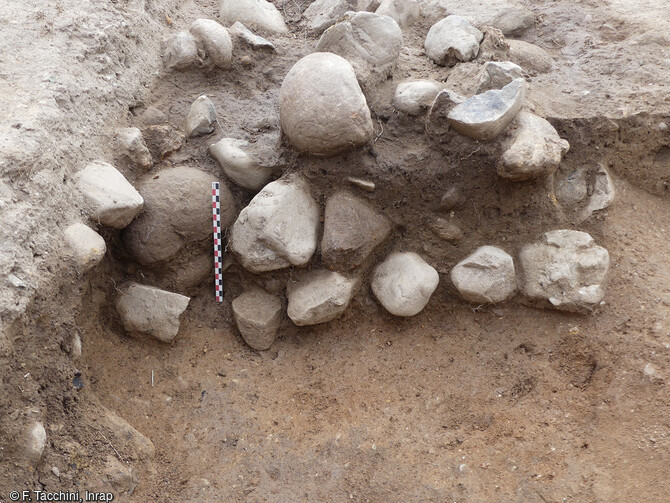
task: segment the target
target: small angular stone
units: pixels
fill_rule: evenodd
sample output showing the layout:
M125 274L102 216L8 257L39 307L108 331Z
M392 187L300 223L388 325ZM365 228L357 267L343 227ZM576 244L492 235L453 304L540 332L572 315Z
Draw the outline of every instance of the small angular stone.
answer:
M448 117L453 108L465 101L465 98L451 90L446 89L439 92L431 106L427 116L426 127L427 133L435 140L441 142L447 141L450 136L451 130L449 123Z
M185 132L188 137L194 137L208 134L214 131L216 120L217 120L215 107L212 101L206 95L201 95L191 105L190 110L185 122Z
M134 165L145 171L152 167L153 161L151 153L145 143L141 132L138 128L132 127L130 128L122 128L116 131L116 141L122 153L122 156L129 160Z
M328 322L340 316L346 309L356 290L357 281L346 277L335 272L324 270L318 270L307 274L295 283L289 282L287 291L288 299L288 307L287 312L289 317L295 325L302 326L313 325Z
M282 314L282 304L279 298L266 292L258 287L247 291L232 301L232 308L235 321L240 332L246 343L255 350L268 350L274 341L281 322Z
M388 237L391 230L391 224L389 219L375 210L363 200L347 192L342 191L335 194L328 199L325 210L324 231L321 246L322 261L328 268L346 270L354 269L364 262L371 252Z
M142 131L148 148L155 159L162 160L180 149L183 145L185 140L184 135L168 124L149 126Z
M198 62L197 46L195 38L189 32L181 31L167 38L165 43L166 47L164 58L167 68L177 70L184 70L194 65Z
M268 49L273 51L276 50L275 46L268 40L260 36L255 34L238 21L232 25L231 29L241 40L254 49Z
M431 221L431 228L436 235L442 239L449 242L455 242L460 241L463 237L463 231L455 224L443 218L439 217Z
M470 302L486 304L503 302L513 296L517 289L517 284L513 259L510 255L499 248L491 246L482 246L469 256L457 264L450 273L450 277L461 297Z
M491 90L468 99L451 110L448 115L449 124L457 131L465 136L476 140L487 141L491 140L498 136L513 119L521 108L525 95L526 84L524 79L516 79L501 90Z
M613 203L616 193L615 187L612 179L607 169L603 166L599 165L598 170L595 175L591 191L589 196L587 205L582 211L578 219L578 224L589 218L594 212L605 209Z
M80 223L76 223L67 228L64 233L66 242L70 249L78 270L82 273L86 273L98 264L103 259L106 252L106 244L102 236L86 225Z
M506 62L489 62L485 63L480 79L480 83L478 88L476 94L480 94L489 90L496 89L501 89L514 80L521 77L522 71L521 67L514 63L508 61Z

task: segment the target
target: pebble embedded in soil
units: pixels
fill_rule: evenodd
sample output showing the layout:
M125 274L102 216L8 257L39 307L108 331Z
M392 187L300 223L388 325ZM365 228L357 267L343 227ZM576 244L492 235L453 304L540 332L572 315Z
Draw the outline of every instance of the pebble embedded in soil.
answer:
M406 114L415 116L426 112L431 106L440 90L436 82L429 80L420 80L416 81L399 83L394 94L393 103L396 109Z
M274 341L281 322L283 310L281 300L276 296L270 294L259 288L253 288L246 291L232 301L233 315L237 326L245 342L255 350L268 350Z
M599 305L605 294L605 284L610 265L609 255L606 249L597 245L591 236L584 232L572 230L554 230L544 234L540 242L525 245L519 255L519 264L522 280L522 291L531 299L547 301L548 305L560 310L579 312L587 312Z
M328 322L337 318L345 311L355 293L358 284L358 280L348 278L336 272L325 270L317 270L306 274L295 282L289 282L287 289L288 305L287 314L294 324L301 326L314 325Z
M122 153L122 156L129 160L134 165L145 171L151 168L153 164L153 159L151 153L146 145L141 132L138 128L131 127L129 128L121 128L116 131L116 139L118 146Z
M509 59L521 66L524 70L535 74L539 74L551 72L554 66L554 61L550 54L539 46L520 40L507 40L509 47Z
M491 304L503 302L513 296L517 289L517 283L513 258L502 249L492 246L482 246L469 256L460 262L451 270L450 277L460 296L470 302L485 304Z
M227 69L231 67L232 63L232 55L233 47L231 38L228 30L219 23L210 19L198 19L190 25L190 32L198 43L204 50L206 57L210 59L214 65L222 69Z
M452 66L459 62L469 61L475 58L479 51L479 45L483 38L483 33L471 25L467 19L461 16L451 15L438 22L431 27L425 40L425 48L427 56L439 65Z
M376 267L373 273L371 283L372 291L383 307L393 315L405 317L413 316L422 311L429 301L439 282L438 272L415 253L409 252L397 252L392 254Z
M215 107L211 99L204 95L201 95L193 102L185 122L185 132L187 137L194 137L209 134L214 131L217 118Z
M346 181L355 186L367 192L374 192L376 185L374 182L354 177L346 177Z
M86 225L81 223L75 223L67 228L64 233L65 241L69 248L78 270L82 273L86 273L98 264L103 259L106 252L106 244L104 238L92 229Z
M196 40L190 32L181 31L168 38L165 42L166 49L164 56L165 65L168 69L181 70L185 70L195 65L199 60L198 56Z
M293 147L299 151L319 156L330 156L365 144L373 138L374 128L367 102L358 82L353 68L350 63L340 56L330 53L313 53L299 60L290 70L282 83L279 100L281 128Z
M440 210L445 211L449 211L456 207L459 203L460 205L461 197L460 192L456 186L450 186L445 192L441 198L440 203Z
M302 177L294 176L274 181L265 186L240 213L232 229L230 247L244 268L254 273L258 273L307 264L317 247L317 235L319 226L320 208L312 197L309 185Z
M242 23L238 21L231 26L231 30L243 41L248 45L254 49L268 49L274 51L276 50L275 46L265 38L255 34Z
M599 165L597 172L595 174L593 183L588 198L588 203L579 216L578 221L580 223L588 219L597 211L608 208L614 201L616 194L614 183L609 172L603 165Z
M496 138L515 117L523 105L526 87L525 80L520 78L513 81L500 90L491 90L482 94L476 95L457 105L448 114L449 124L460 133L475 140L488 141Z
M33 464L37 464L42 457L46 445L47 437L46 431L42 422L33 422L28 428L26 432L21 454L25 459Z
M443 218L439 217L433 220L430 224L431 228L436 235L442 239L449 242L459 242L463 237L463 232L459 226Z
M108 163L101 161L94 161L77 174L77 184L88 205L90 211L89 216L93 221L117 229L121 229L129 225L142 209L145 202L140 194L117 169Z
M116 301L116 307L125 330L132 334L143 334L148 335L162 342L171 342L179 334L180 324L180 317L189 305L190 298L185 296L153 287L134 283L130 283L126 289L119 296Z

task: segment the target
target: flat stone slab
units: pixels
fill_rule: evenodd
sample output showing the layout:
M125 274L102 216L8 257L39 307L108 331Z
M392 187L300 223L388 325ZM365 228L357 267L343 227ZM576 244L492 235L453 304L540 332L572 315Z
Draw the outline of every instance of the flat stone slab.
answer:
M298 326L314 325L328 322L338 317L345 311L356 291L358 283L355 279L350 279L336 272L325 270L317 270L307 274L294 283L289 282L287 290L288 300L288 307L287 312L290 319Z
M496 138L515 117L523 105L526 88L525 79L518 78L500 90L491 90L470 98L452 108L448 115L449 124L457 131L465 136L476 140L487 141Z

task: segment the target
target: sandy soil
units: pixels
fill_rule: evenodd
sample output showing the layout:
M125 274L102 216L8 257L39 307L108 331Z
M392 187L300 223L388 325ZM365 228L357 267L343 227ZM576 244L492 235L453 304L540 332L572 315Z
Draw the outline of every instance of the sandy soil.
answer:
M561 170L599 163L610 167L618 191L614 206L575 227L572 210L559 208L549 200L550 183L509 184L496 177L492 162L496 146L479 146L458 138L442 146L426 137L422 123L399 116L389 104L395 83L387 82L368 97L381 134L373 147L325 161L286 155L286 164L308 176L321 203L350 173L364 174L380 187L369 199L395 222L394 237L379 254L398 248L419 250L442 274L440 286L424 313L404 321L388 315L371 297L366 285L342 318L323 326L299 329L286 320L272 349L261 354L246 347L231 321L230 302L247 282L261 282L233 266L228 272L225 304L217 306L207 283L195 291L179 336L171 346L126 337L112 306L115 284L133 276L161 284L160 272L129 267L116 233L107 233L110 255L94 274L84 279L54 266L48 287L33 290L29 311L5 331L10 349L0 361L4 393L0 403L0 446L10 445L25 417L40 413L47 428L48 444L42 461L34 468L0 455L0 499L16 488L72 489L100 482L108 455L135 469L134 489L114 501L367 502L663 502L670 489L666 474L670 456L670 282L667 187L670 180L670 136L658 124L670 124L670 102L664 86L670 76L667 8L661 0L640 4L625 0L527 3L539 20L522 38L546 48L557 62L553 73L530 76L530 105L549 119L572 146ZM154 169L186 164L218 172L205 148L223 135L253 139L262 134L257 124L275 116L279 85L292 64L315 47L316 41L292 23L290 36L276 38L277 55L236 48L237 63L229 73L199 70L141 78L158 69L158 37L201 16L216 17L215 2L201 0L172 8L149 7L146 20L153 28L145 49L152 54L134 80L120 78L130 93L116 104L96 107L91 131L102 131L91 152L73 152L65 173L75 172L90 155L114 155L102 132L140 123L142 106L157 107L177 129L194 98L205 92L216 103L221 128L210 137L193 140ZM560 226L584 229L609 250L612 266L606 303L590 317L535 309L518 298L498 307L471 306L459 300L444 273L480 244L500 244L512 252L541 233ZM458 245L444 245L425 226L446 186L457 184L465 198L453 216L467 234ZM429 77L447 81L452 71L431 65L421 53L427 25L409 30L394 79ZM107 436L104 425L109 411L115 411L155 444L155 460L142 460L128 439ZM2 170L5 183L26 183L25 204L30 203L34 181L28 174ZM57 256L37 265L15 254L14 261L37 273L53 266ZM74 361L69 355L74 334L81 335L84 356ZM61 226L77 209L55 214L47 224ZM296 21L301 14L295 2L286 2L285 16ZM252 195L232 187L239 209ZM15 226L26 233L43 228L44 222ZM71 384L77 371L86 386L78 392ZM77 201L65 191L53 206ZM83 128L82 110L67 118ZM103 99L91 91L82 93L91 102ZM127 15L135 6L116 6Z

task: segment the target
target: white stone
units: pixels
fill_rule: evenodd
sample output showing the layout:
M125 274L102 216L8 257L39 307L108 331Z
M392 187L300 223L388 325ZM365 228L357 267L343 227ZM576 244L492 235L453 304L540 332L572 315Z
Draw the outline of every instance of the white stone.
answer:
M496 138L515 117L521 108L525 97L526 84L524 79L516 79L500 90L491 90L472 97L452 108L448 115L449 124L457 131L465 136L476 140L487 141Z
M518 65L512 62L486 62L481 73L479 86L477 90L476 94L480 94L489 90L496 89L501 89L514 80L522 77L522 68Z
M125 330L130 333L136 333L149 335L162 342L171 342L178 333L180 328L180 317L189 305L190 298L182 295L166 291L153 287L134 283L130 283L123 293L117 298L116 307Z
M190 108L189 113L185 121L185 132L188 137L194 137L208 134L214 131L217 118L214 104L207 96L201 95L193 102Z
M304 265L309 261L316 249L320 210L311 195L309 186L305 180L299 177L281 179L270 183L263 188L241 212L233 227L230 245L230 249L235 253L243 267L254 273L258 273L280 269L294 265Z
M328 322L340 316L346 309L356 290L358 282L335 272L326 270L318 270L307 274L294 283L289 282L287 290L288 300L287 314L294 324L301 326L313 325Z
M569 143L565 140L561 139L552 125L544 119L523 109L516 118L516 128L507 144L498 164L497 171L501 177L514 181L518 181L550 175L556 171L564 154L569 150Z
M144 140L141 131L137 128L132 127L128 128L121 128L116 131L116 141L123 155L133 164L144 170L150 169L153 164L152 156Z
M534 25L535 18L532 12L516 0L424 0L421 4L421 10L423 15L429 23L434 23L448 15L454 14L465 17L477 27L490 26L499 29L506 35L519 35Z
M419 7L419 2L416 0L383 0L376 12L376 14L389 16L397 22L399 26L404 28L412 25L418 20L420 12Z
M259 165L253 150L253 145L244 140L229 138L224 138L210 146L209 150L211 154L217 161L225 173L233 182L242 187L252 190L259 190L268 183L272 175L273 170L269 167Z
M405 82L398 84L394 95L393 102L396 109L406 114L415 116L423 113L430 108L440 90L436 82L429 80L418 80L420 81Z
M614 201L616 194L614 183L607 169L603 166L599 165L595 176L586 207L581 212L578 219L578 224L589 218L595 212L609 207Z
M469 256L460 262L451 270L450 277L454 285L462 298L470 302L485 304L502 302L513 296L517 289L517 285L513 258L502 249L492 246L482 246Z
M237 326L246 343L255 350L268 350L274 341L281 322L282 314L282 303L278 297L270 294L259 288L254 288L244 292L232 302L233 315Z
M143 198L118 170L106 162L94 161L77 174L77 184L90 209L89 215L91 219L104 225L119 229L126 227L139 213L142 209L144 202Z
M68 227L64 232L65 240L69 248L78 269L81 273L87 272L97 265L103 258L106 252L106 244L104 239L99 234L89 227L81 223L77 223Z
M355 11L360 11L375 12L379 7L382 1L378 0L357 0Z
M260 36L255 34L238 21L231 26L231 30L244 42L254 49L261 49L263 48L272 50L276 50L274 45L266 39Z
M25 442L23 446L23 456L29 461L35 464L41 459L46 445L47 437L46 431L43 424L40 422L35 422L29 426L25 436Z
M393 315L407 317L416 315L424 309L439 282L439 276L436 270L428 264L417 254L410 252L392 253L387 259L376 267L373 273L371 286L376 297L386 310Z
M469 21L463 17L451 15L431 26L425 41L425 48L427 56L439 65L452 66L459 62L469 61L475 58L479 51L479 45L483 38L483 33L471 25Z
M265 0L219 0L220 14L222 20L225 25L229 26L238 21L249 27L265 31L271 33L286 33L288 30L281 14L273 4Z
M372 139L374 128L367 102L358 82L353 68L349 62L340 56L330 53L313 53L298 61L288 73L282 84L280 92L280 120L282 129L294 148L299 151L321 156L333 155L352 148L362 146Z
M348 0L316 0L310 4L304 12L303 16L306 20L307 28L312 32L319 35L334 24L343 17L345 13L351 10L352 6Z
M376 185L374 182L367 180L359 178L353 177L347 177L346 180L349 183L367 192L374 192Z
M578 312L591 310L601 302L605 293L605 283L609 267L609 255L606 249L595 244L593 238L585 232L569 230L555 230L544 234L541 242L525 245L519 255L519 265L523 276L522 287L523 293L532 299L548 301L550 305L558 309Z
M189 32L181 31L167 38L165 43L166 47L164 58L167 69L184 70L192 66L198 62L197 44L195 38Z
M402 47L403 38L401 29L395 21L389 17L367 12L348 12L343 19L324 33L318 42L316 50L320 52L330 52L343 57L351 64L361 85L369 89L376 84L387 79L395 67Z
M233 47L231 37L226 28L216 21L209 19L198 19L190 25L190 31L200 46L204 48L205 53L211 60L215 66L224 69L230 68L232 64L232 51Z

